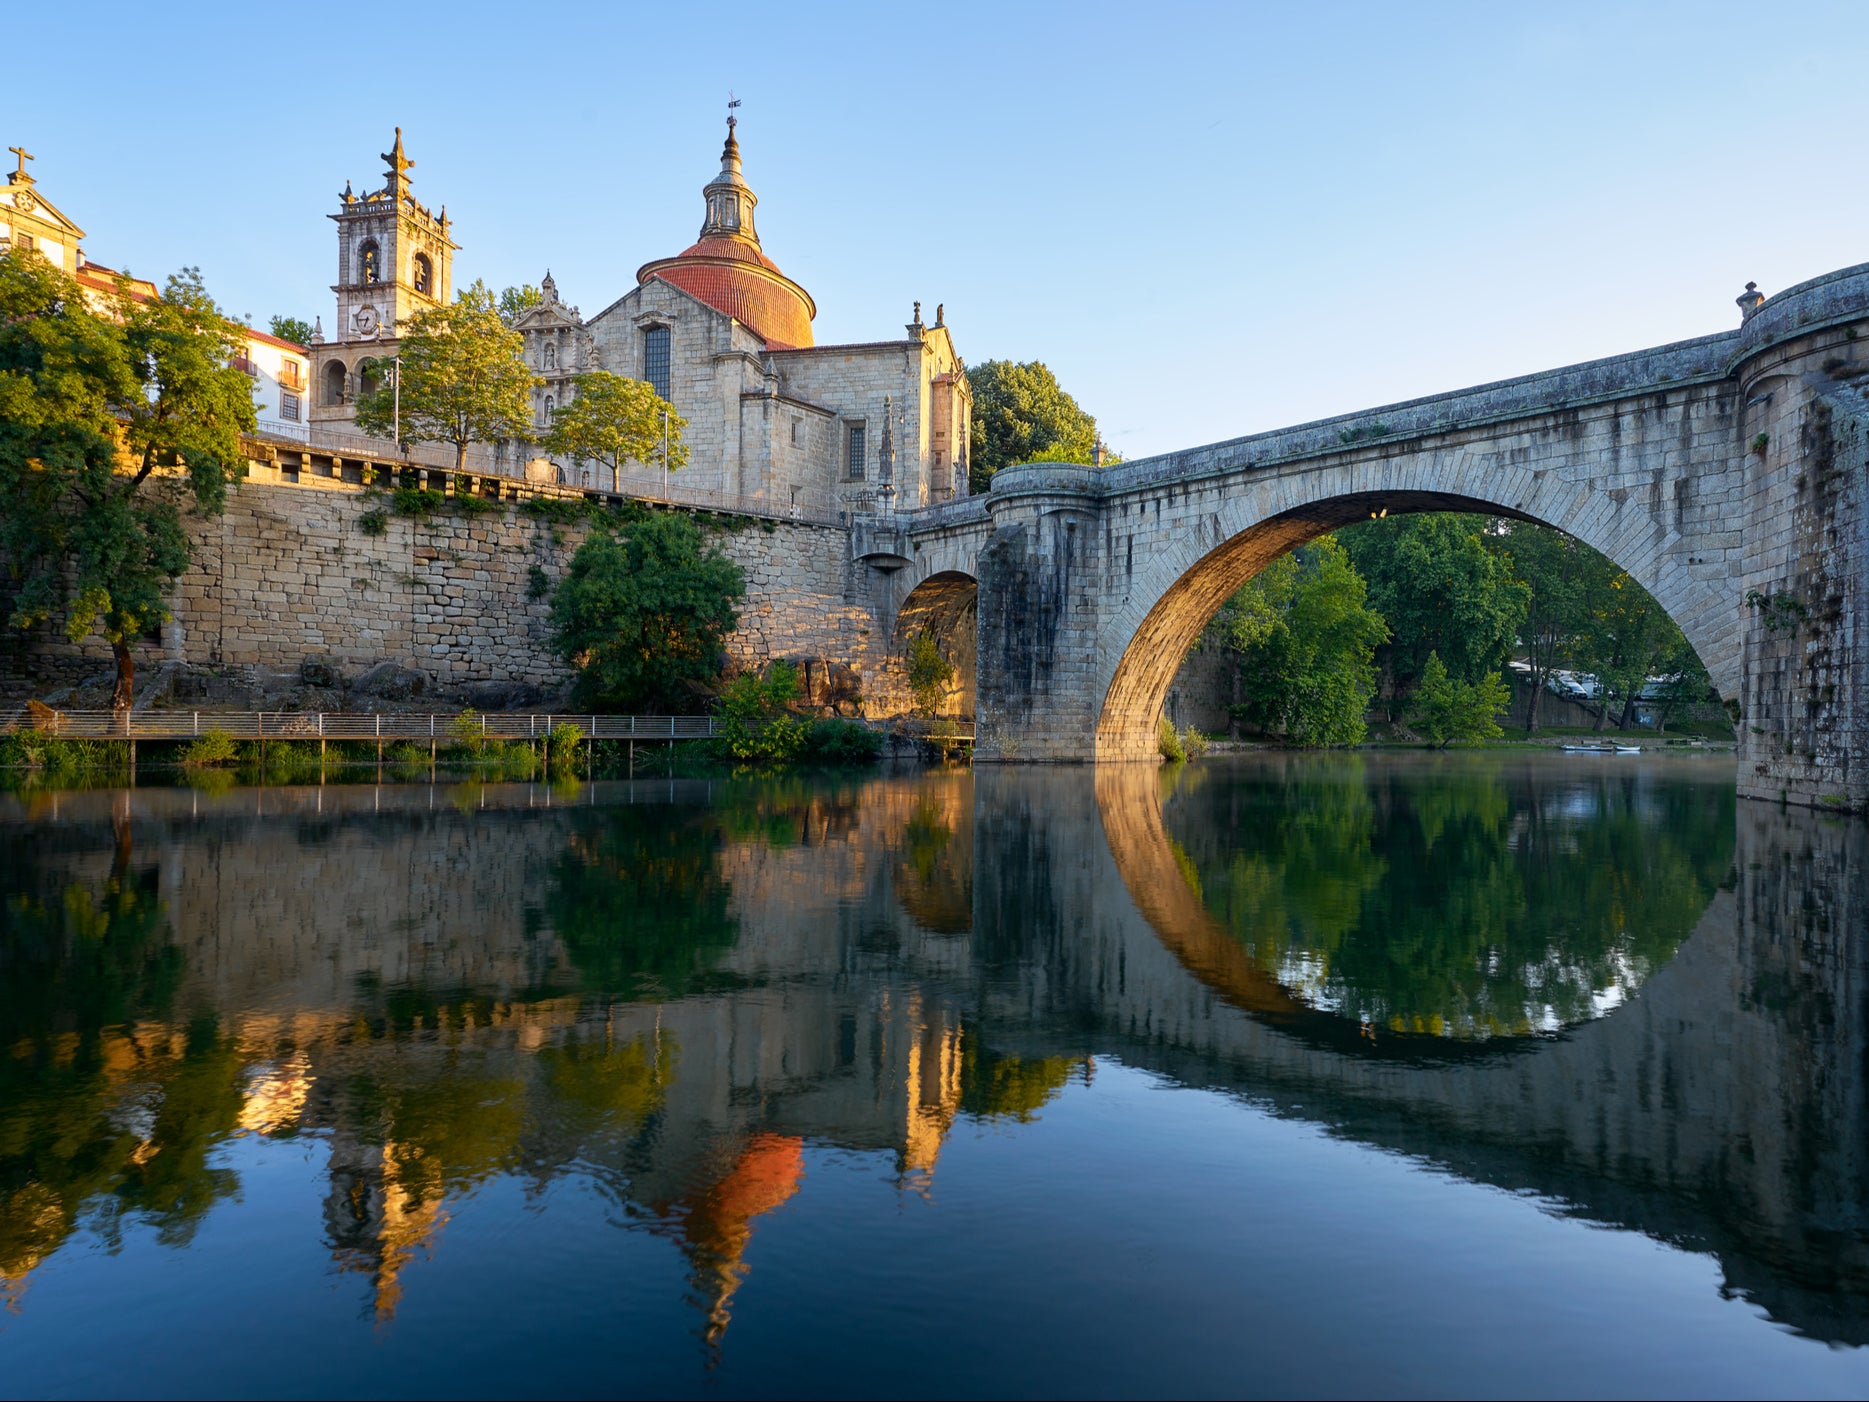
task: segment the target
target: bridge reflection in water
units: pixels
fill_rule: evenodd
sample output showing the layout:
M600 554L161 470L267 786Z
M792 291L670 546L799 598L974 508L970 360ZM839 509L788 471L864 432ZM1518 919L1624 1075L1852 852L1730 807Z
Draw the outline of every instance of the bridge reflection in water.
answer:
M6 925L0 967L0 1290L28 1322L44 1262L139 1222L179 1249L242 1191L223 1147L240 1136L312 1136L324 1146L323 1247L385 1326L413 1287L410 1269L491 1184L580 1181L610 1200L615 1221L680 1243L703 1336L722 1347L763 1217L802 1193L808 1147L885 1153L901 1191L927 1193L958 1119L1027 1120L1100 1056L1252 1100L1278 1114L1717 1257L1727 1283L1790 1328L1830 1342L1869 1342L1863 912L1869 909L1869 841L1862 826L1733 800L1730 771L1642 760L1581 771L1543 762L1273 758L1162 773L1137 766L932 774L862 780L243 790L35 795L0 806Z

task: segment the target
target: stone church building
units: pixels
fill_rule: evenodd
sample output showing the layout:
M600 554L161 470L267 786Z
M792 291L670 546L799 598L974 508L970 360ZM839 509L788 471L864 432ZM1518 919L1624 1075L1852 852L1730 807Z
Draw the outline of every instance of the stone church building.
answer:
M563 300L549 270L541 282L542 300L519 319L527 363L542 382L534 391L534 421L542 437L554 412L576 395L575 376L598 369L649 382L687 421L688 464L670 477L670 494L681 500L823 518L849 512L922 507L966 494L971 391L941 308L927 325L918 302L901 338L819 347L812 336L816 302L764 252L756 225L757 197L746 178L731 116L718 174L704 187L705 215L697 241L681 252L643 264L635 287L588 319ZM434 215L411 196L399 129L382 190L358 196L347 186L337 213L339 273L336 335L314 344L314 431L352 432L355 397L376 383L396 349L397 325L422 308L446 304L452 294L453 240L445 209ZM507 441L474 455L473 467L516 476L541 469L536 443ZM568 484L610 490L611 472L599 465L567 460L545 469ZM661 466L655 461L624 470L620 486L631 495L658 497L664 488Z

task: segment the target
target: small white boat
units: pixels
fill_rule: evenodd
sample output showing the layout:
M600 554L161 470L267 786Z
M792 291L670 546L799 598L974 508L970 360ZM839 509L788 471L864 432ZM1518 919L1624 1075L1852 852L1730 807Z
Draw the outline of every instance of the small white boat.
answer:
M1562 744L1561 749L1566 752L1609 754L1623 754L1640 753L1643 748L1639 745L1630 745L1614 742L1606 742L1597 744Z

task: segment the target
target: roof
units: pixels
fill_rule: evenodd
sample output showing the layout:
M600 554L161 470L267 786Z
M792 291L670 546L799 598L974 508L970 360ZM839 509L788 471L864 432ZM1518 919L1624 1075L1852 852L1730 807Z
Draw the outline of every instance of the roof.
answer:
M309 355L309 349L297 343L242 325L242 330L247 339L295 352L302 355Z
M639 284L655 277L683 290L709 306L744 323L772 349L808 348L814 344L811 323L816 308L809 295L762 256L757 263L744 256L684 255L647 264L638 273ZM737 241L709 239L708 243L728 243L738 255L758 252Z

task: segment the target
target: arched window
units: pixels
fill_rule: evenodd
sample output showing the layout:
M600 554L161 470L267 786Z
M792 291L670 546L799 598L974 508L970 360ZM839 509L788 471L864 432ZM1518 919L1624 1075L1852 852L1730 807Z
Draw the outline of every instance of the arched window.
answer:
M555 369L557 365L557 353L555 345L549 342L544 346L543 359L543 369Z
M344 401L344 391L347 371L343 362L334 360L326 365L323 381L323 404L329 406L341 405Z
M374 359L365 359L357 366L357 392L359 398L372 394L380 388L382 381L380 363Z
M380 257L379 245L375 239L366 239L359 248L359 281L368 284L376 283L381 280Z
M644 330L644 378L664 400L670 399L670 331L666 326L652 326Z
M417 292L426 295L432 295L433 283L432 263L427 255L418 253L414 259L414 287Z

